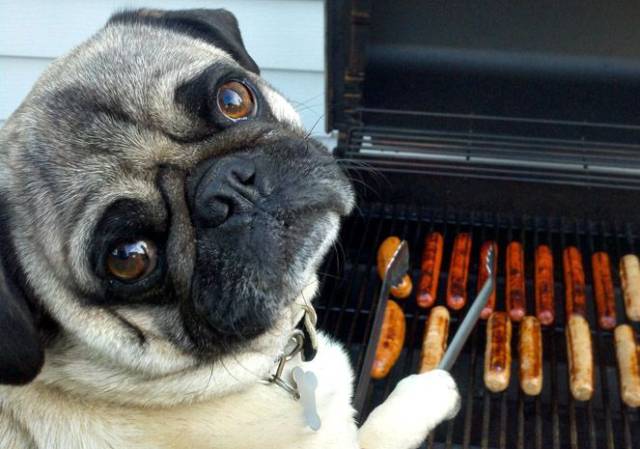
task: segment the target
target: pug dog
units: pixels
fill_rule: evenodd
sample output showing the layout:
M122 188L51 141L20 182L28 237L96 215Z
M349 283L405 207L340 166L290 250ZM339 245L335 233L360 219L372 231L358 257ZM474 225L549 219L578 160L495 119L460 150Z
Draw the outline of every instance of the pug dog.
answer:
M293 107L261 77L255 61L246 53L235 17L225 10L141 11L117 12L95 36L51 64L0 132L0 447L14 449L180 449L288 449L406 449L418 447L431 429L457 411L459 398L454 380L442 370L411 376L403 380L358 429L352 405L353 372L342 346L315 329L312 301L318 286L316 270L338 232L340 219L351 212L355 198L348 180L327 150L305 133ZM295 370L314 379L312 383L293 379ZM320 423L310 424L307 407L317 414Z

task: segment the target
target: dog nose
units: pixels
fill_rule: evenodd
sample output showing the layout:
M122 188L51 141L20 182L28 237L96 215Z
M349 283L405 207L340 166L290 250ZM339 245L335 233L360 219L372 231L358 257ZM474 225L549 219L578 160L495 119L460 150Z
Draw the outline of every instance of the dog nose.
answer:
M207 227L216 227L221 225L233 216L252 209L259 194L258 190L255 184L256 166L252 160L238 157L227 157L215 162L206 170L197 187L194 202L194 214L199 223Z

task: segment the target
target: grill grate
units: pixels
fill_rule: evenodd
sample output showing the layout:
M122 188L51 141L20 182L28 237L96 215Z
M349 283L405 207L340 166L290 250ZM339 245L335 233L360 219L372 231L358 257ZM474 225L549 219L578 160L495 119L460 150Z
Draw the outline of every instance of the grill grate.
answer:
M462 173L466 176L487 179L520 180L580 186L615 187L634 190L640 190L640 161L637 157L640 146L640 127L636 125L527 118L368 108L360 108L354 111L362 117L367 125L350 127L340 149L346 157L360 159L391 171L458 176Z
M625 406L620 399L612 332L598 329L591 285L590 253L597 250L606 250L611 258L616 289L618 320L625 318L616 267L621 256L640 248L636 230L631 224L530 216L514 217L492 213L473 213L374 203L361 205L359 212L344 223L337 251L324 263L321 296L318 301L319 327L343 341L357 370L361 371L372 323L380 281L375 268L377 245L392 233L406 239L410 246L413 284L418 280L424 236L434 230L443 233L445 242L437 304L444 304L447 271L453 239L458 232L469 231L474 237L468 289L470 299L476 295L476 278L480 244L486 239L495 239L499 245L496 308L504 311L504 265L506 244L513 239L521 241L525 248L527 283L527 313L534 314L533 251L538 244L547 243L554 252L556 324L543 330L544 366L544 386L540 397L526 397L519 389L517 347L518 325L514 325L512 345L513 362L510 386L503 394L493 394L484 388L483 378L485 323L478 324L453 370L453 374L459 385L463 400L461 411L455 419L439 426L427 439L424 448L456 447L473 448L631 448L640 447L640 413ZM575 245L582 251L589 299L588 318L593 333L596 393L591 401L584 403L574 401L569 393L564 328L565 319L561 250L568 245ZM408 300L397 300L407 315L407 333L403 352L387 378L370 384L361 418L366 417L371 410L386 397L402 377L417 372L427 311L417 308L413 294ZM461 318L468 308L468 303L464 310L452 313L450 336L454 333Z

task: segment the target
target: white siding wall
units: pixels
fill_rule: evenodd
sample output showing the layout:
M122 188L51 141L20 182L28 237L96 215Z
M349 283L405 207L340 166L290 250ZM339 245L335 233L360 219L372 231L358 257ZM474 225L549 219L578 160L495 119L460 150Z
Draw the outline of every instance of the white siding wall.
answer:
M42 71L52 59L65 53L100 28L114 11L126 8L148 7L164 9L201 8L225 8L233 12L238 19L246 47L261 68L264 77L291 100L301 114L306 127L319 137L324 134L324 21L322 0L213 0L207 1L169 0L0 0L0 125L20 103Z

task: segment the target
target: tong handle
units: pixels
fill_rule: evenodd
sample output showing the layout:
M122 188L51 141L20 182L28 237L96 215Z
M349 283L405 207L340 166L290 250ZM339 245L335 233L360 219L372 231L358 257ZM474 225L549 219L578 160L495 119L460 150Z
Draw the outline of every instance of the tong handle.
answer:
M379 294L374 316L374 321L371 328L372 329L358 381L354 398L354 406L359 413L362 413L364 404L371 378L370 373L379 340L387 302L391 287L399 282L409 269L409 252L407 242L403 240L400 243L394 254L387 265L386 271Z

